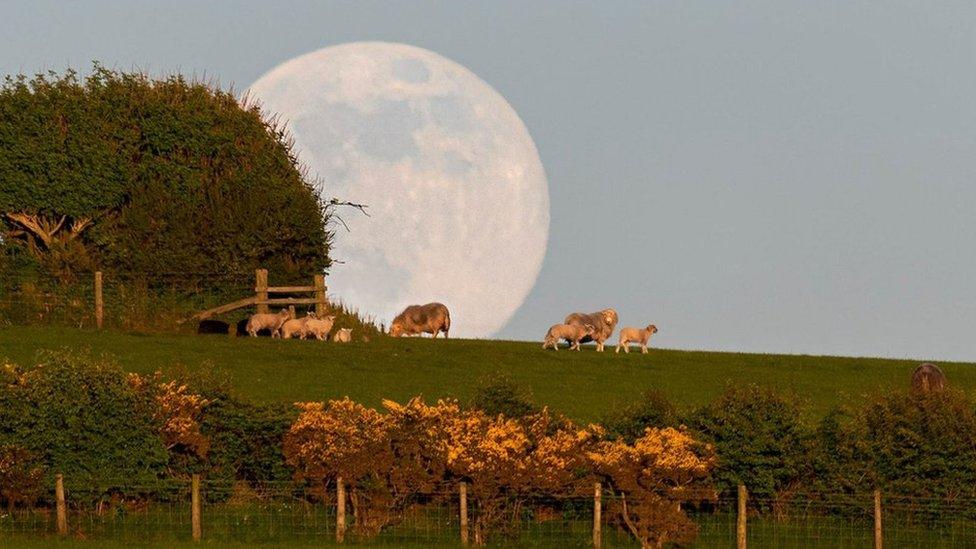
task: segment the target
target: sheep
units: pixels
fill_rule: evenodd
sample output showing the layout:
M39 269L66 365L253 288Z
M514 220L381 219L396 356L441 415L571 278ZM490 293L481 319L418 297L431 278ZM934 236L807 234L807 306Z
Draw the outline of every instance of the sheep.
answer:
M595 330L593 334L583 338L581 342L595 341L597 345L597 352L604 352L604 342L609 339L618 321L618 314L614 309L609 308L601 311L589 314L581 313L572 313L565 318L564 323L582 326L589 324L593 325Z
M315 318L314 312L309 311L305 317L298 319L290 319L282 324L279 330L282 339L289 339L293 336L297 336L300 339L305 339L308 334L307 326L308 320Z
M404 335L416 335L430 332L435 339L438 333L443 332L446 340L450 327L450 315L446 306L437 302L424 305L412 305L405 308L392 322L390 326L389 335L393 337L400 337Z
M314 335L316 339L322 341L327 339L328 334L331 330L334 324L335 316L327 316L321 319L313 317L306 319L305 328L305 335Z
M650 324L643 328L626 327L621 329L619 336L618 344L614 353L619 353L622 346L626 354L629 353L629 345L632 341L640 343L641 351L644 354L648 353L647 344L651 336L659 331L654 324Z
M593 335L595 331L593 324L587 324L583 326L572 324L557 324L550 327L545 336L542 349L546 349L551 346L556 351L558 351L558 344L561 339L566 339L570 344L570 350L574 349L580 352L580 342L584 337Z
M283 309L274 314L260 313L252 315L249 319L246 326L246 330L250 337L256 337L258 332L262 330L270 330L273 338L279 337L279 330L282 324L288 320L291 316L287 309Z
M351 341L351 337L352 329L348 328L339 329L334 335L333 338L333 342L347 343Z

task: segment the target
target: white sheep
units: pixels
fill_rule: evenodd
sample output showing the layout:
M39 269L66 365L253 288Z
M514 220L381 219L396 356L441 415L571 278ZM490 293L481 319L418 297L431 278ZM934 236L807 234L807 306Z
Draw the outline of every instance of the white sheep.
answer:
M650 337L658 331L657 326L650 324L644 328L626 327L621 329L619 336L619 340L615 352L619 353L622 346L626 354L629 353L629 343L636 342L640 344L641 352L645 354L648 353L647 345Z
M256 337L258 332L266 329L271 331L273 337L279 337L279 330L282 324L288 320L291 316L289 310L283 309L274 314L260 313L252 315L249 319L246 326L246 330L250 337Z
M335 333L333 337L333 341L336 342L347 343L351 341L352 329L348 328L342 328Z
M313 335L318 341L327 340L328 333L330 332L334 324L335 316L327 316L323 318L310 318L306 319L305 328L305 335Z
M290 319L283 323L279 331L282 339L289 339L294 336L298 337L300 339L305 339L308 333L307 326L308 321L315 318L314 312L309 311L305 317L298 319Z
M570 342L570 349L580 350L580 340L594 334L596 328L591 324L586 324L582 326L575 324L556 324L549 328L546 334L543 344L543 350L551 346L554 350L558 351L558 344L561 339L565 339Z

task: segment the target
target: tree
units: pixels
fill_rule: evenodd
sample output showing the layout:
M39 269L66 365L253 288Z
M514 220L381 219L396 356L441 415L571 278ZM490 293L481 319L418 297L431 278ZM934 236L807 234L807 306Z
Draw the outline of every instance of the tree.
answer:
M286 132L256 106L208 83L188 81L180 75L155 80L145 74L114 71L95 65L89 77L81 79L72 71L27 77L8 77L0 90L0 213L5 245L22 245L37 261L58 272L98 265L103 270L147 273L178 271L244 273L262 265L278 272L307 274L328 267L329 213L298 161Z

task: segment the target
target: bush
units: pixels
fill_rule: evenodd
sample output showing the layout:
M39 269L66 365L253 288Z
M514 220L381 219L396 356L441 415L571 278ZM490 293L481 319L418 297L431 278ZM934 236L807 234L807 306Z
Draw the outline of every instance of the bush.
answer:
M814 486L828 493L865 494L876 488L882 489L887 496L908 496L930 500L929 511L938 514L939 506L959 499L976 497L976 413L971 400L964 393L949 390L940 392L895 392L876 396L862 408L852 413L835 412L826 418L818 431L818 452L814 461Z
M34 367L22 369L6 364L0 380L0 445L16 445L35 457L50 476L44 482L49 486L54 473L63 473L68 484L76 487L112 489L116 487L145 485L157 479L166 469L167 452L158 434L159 424L155 418L153 401L129 385L125 374L115 365L103 359L62 351L44 353Z
M803 469L809 437L801 425L797 405L769 390L751 386L730 386L718 399L694 413L690 419L690 426L715 446L719 461L714 473L716 486L723 494L731 496L739 483L745 484L761 505L798 481Z
M608 414L602 421L608 436L613 439L620 439L631 444L644 435L648 428L654 428L677 427L680 423L674 407L662 393L653 390L649 390L642 393L640 397L636 402Z
M503 415L510 418L520 418L537 413L541 410L532 400L530 396L509 377L504 374L495 374L482 378L470 403L472 408L480 410L490 416Z
M240 103L234 94L206 83L190 81L178 75L156 80L145 74L113 71L96 64L89 76L81 80L74 72L10 78L0 87L0 229L4 234L0 246L15 245L27 251L44 271L61 276L98 267L109 273L196 273L202 270L241 274L260 267L302 279L329 266L329 213L298 161L287 134L254 104Z

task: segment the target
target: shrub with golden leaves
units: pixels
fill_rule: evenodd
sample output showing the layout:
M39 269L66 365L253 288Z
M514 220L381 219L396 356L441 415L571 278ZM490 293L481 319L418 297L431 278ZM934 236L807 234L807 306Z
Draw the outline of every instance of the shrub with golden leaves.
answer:
M200 395L193 393L187 384L176 381L162 382L162 373L156 372L151 381L137 374L131 373L126 377L128 385L139 392L149 391L155 404L154 417L159 426L159 433L167 450L187 453L199 457L206 457L210 447L210 440L202 433L200 421L204 410L210 402Z
M632 535L640 541L643 547L661 547L668 542L685 543L693 540L698 529L682 510L682 503L714 499L715 493L708 482L709 475L715 464L715 456L711 447L701 443L682 430L672 428L658 429L650 428L632 445L617 441L603 441L588 454L594 469L604 480L616 497L613 502L617 513Z

